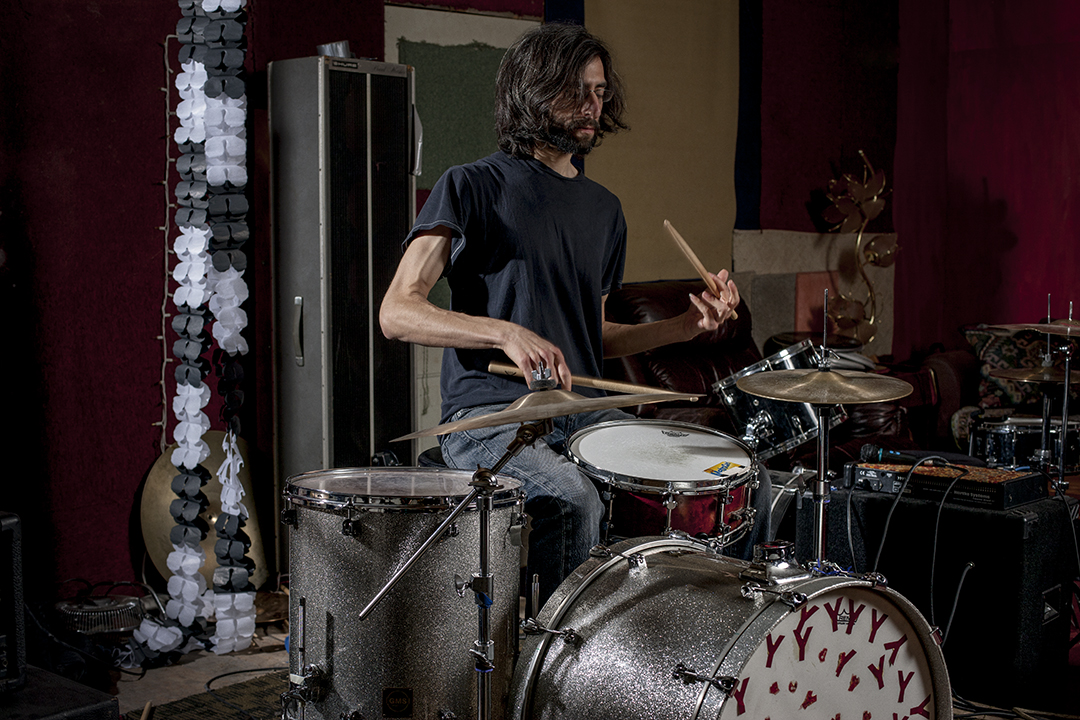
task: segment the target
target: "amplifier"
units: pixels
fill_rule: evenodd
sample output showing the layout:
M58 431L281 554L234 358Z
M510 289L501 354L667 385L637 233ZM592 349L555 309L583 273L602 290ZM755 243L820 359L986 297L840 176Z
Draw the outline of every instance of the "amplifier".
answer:
M19 515L7 512L0 512L0 696L24 686L26 679L26 646L25 642L22 553L22 527Z
M912 475L904 491L905 496L939 501L952 483L948 496L948 502L969 506L1005 510L1048 497L1048 481L1045 475L1037 472L1008 470L982 467L928 466L922 465ZM845 487L895 494L900 492L905 477L911 469L911 465L868 463L846 463L845 468Z
M833 489L827 509L826 559L864 572L874 567L888 579L888 585L914 603L928 620L950 633L943 648L953 688L962 697L991 704L1046 709L1047 704L1077 709L1076 685L1069 682L1070 588L1078 570L1071 526L1077 503L1075 498L1046 498L1007 510L977 507L862 490ZM802 499L795 526L796 556L805 563L814 556L814 504L807 493Z

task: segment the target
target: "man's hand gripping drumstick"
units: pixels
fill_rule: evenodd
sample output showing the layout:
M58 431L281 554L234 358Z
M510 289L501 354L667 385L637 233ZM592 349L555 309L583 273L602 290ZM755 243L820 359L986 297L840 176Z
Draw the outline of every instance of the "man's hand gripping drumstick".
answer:
M673 240L693 266L698 274L709 288L708 295L699 296L691 295L690 299L701 314L697 327L702 331L713 330L727 319L738 319L735 309L740 300L737 288L729 278L727 270L721 270L720 274L712 274L707 270L687 243L669 221L665 220L664 226Z

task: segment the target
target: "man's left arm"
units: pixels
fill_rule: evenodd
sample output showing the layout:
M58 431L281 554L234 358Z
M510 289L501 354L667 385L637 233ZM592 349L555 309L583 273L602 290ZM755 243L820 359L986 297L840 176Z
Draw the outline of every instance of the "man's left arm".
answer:
M615 358L634 354L672 343L688 341L701 333L714 330L730 318L740 299L736 284L729 279L727 270L723 270L714 277L721 291L721 298L716 298L708 291L688 297L689 307L682 315L653 322L634 325L614 323L604 319L602 329L605 358ZM607 296L602 299L606 305Z

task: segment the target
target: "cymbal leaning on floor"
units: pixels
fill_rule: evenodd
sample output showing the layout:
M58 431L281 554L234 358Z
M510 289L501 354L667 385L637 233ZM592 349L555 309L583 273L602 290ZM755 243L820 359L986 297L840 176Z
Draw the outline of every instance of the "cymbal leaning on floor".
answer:
M586 397L571 391L556 389L528 393L500 411L443 424L396 438L391 442L441 435L459 431L540 420L598 410L680 400L697 401L701 396L696 394L664 392L598 397Z
M1011 368L993 369L988 373L992 377L1019 382L1036 383L1063 383L1066 377L1064 369L1053 367L1039 367L1037 368ZM1070 372L1069 379L1071 383L1080 383L1080 371L1074 370Z
M739 389L752 395L774 400L792 402L803 402L816 405L861 404L892 401L905 397L913 391L911 384L897 378L867 372L810 368L801 368L757 373L738 379L736 384Z

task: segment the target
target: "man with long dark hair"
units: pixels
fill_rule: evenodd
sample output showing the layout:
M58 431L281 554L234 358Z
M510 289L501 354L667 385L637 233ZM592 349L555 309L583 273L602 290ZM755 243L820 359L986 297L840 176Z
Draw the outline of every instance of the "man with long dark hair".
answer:
M740 298L725 269L715 279L723 297L690 296L684 315L644 325L619 325L603 319L606 296L620 287L625 257L626 225L618 198L583 174L572 158L585 155L606 135L625 129L623 90L606 45L578 25L550 24L526 32L506 53L497 75L495 119L500 151L477 162L449 169L436 184L405 241L405 253L379 313L385 336L444 349L441 377L443 423L501 410L524 393L523 383L487 372L490 361L508 358L529 379L538 368L548 368L564 389L572 389L571 373L600 378L603 357L617 357L692 338L727 321ZM562 454L563 444L579 429L602 421L630 418L619 410L607 410L554 418L554 432L513 458L502 471L522 482L532 523L528 572L540 574L540 597L545 600L597 542L603 508L592 481ZM496 464L517 432L517 424L453 433L440 437L442 456L449 466L471 470ZM445 274L451 290L451 310L440 309L427 299L431 288ZM584 395L603 394L587 388L577 390Z

